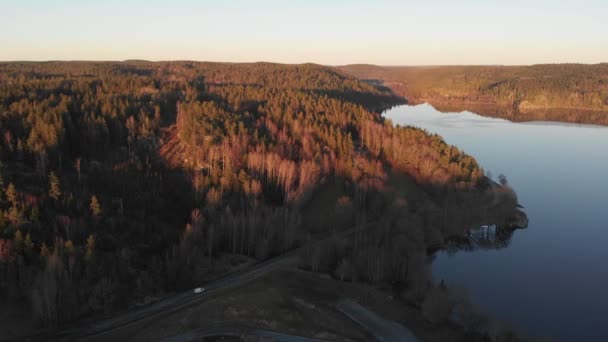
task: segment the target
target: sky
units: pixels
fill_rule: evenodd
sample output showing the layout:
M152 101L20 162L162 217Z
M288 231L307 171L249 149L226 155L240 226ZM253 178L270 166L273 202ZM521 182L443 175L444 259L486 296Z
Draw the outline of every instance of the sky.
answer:
M147 0L0 0L0 61L27 60L123 60L127 59L247 62L266 61L285 63L300 63L309 62L332 65L363 63L386 65L502 64L511 65L546 63L608 63L608 0L513 0L505 1L483 0L428 0L424 1L394 0L198 0L175 0L169 1Z

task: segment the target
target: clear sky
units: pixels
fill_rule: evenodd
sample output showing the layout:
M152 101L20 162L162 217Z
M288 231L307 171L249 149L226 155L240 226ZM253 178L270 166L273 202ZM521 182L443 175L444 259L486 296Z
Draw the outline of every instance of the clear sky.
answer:
M127 59L170 60L181 59L215 61L267 61L291 63L310 62L329 64L367 63L393 65L469 64L521 64L575 62L588 63L608 62L608 0L428 0L424 1L392 0L198 0L98 0L0 0L0 60L122 60Z

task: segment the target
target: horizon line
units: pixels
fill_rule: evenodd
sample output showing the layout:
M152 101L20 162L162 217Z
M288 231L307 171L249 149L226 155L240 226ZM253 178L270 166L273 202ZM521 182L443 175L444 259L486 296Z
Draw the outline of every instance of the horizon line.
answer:
M574 62L549 62L525 64L502 64L498 63L486 64L464 64L460 63L456 64L387 64L362 63L328 64L313 62L297 62L293 63L277 62L267 60L249 61L241 61L237 62L231 61L205 60L183 59L161 60L136 59L131 58L122 60L72 59L25 60L0 60L0 64L19 63L112 63L125 63L134 62L157 63L184 62L207 63L230 64L267 64L290 65L302 65L311 64L330 67L359 66L397 67L440 67L463 66L513 67L520 66L551 65L597 65L608 64L608 60L606 61L594 63Z

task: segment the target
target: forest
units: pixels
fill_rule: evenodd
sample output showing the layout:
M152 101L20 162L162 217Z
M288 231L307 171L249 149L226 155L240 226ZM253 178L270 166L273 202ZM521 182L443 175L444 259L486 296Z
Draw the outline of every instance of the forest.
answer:
M425 67L383 67L371 65L349 65L338 69L374 83L380 82L407 98L410 103L414 104L428 102L442 110L471 110L483 115L500 117L515 121L543 120L608 125L608 64L585 65L581 64L547 64L527 66L447 66Z
M5 325L29 319L33 327L56 327L84 317L117 312L172 292L192 288L231 270L231 256L242 256L254 263L280 255L322 235L336 237L306 250L301 255L301 268L315 272L325 272L338 279L395 286L409 300L422 302L431 285L426 258L428 249L441 247L452 237L461 237L482 224L508 225L516 209L517 198L506 182L500 188L492 185L474 158L419 128L395 126L378 113L405 100L386 88L364 82L335 69L311 64L299 65L129 61L120 63L92 62L0 63L0 304ZM479 69L479 80L464 81L458 85L507 101L510 89L520 89L521 81L506 81L490 89L478 86L497 76L485 69ZM563 104L606 108L606 83L595 83L600 76L578 87L597 90ZM561 82L550 79L537 82L530 99L543 95L545 84L562 89ZM337 233L356 227L356 233L347 239ZM574 77L563 82L578 83Z

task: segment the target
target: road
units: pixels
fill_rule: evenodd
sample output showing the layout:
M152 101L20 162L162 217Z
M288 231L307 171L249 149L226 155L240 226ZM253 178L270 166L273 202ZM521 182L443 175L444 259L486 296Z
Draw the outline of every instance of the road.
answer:
M418 342L418 340L411 331L399 323L385 319L355 302L350 300L344 300L337 305L338 310L363 327L379 342Z
M298 261L298 255L295 251L259 264L243 272L229 275L225 277L206 284L204 293L196 294L191 290L165 298L159 301L146 306L114 317L106 320L89 324L72 329L65 330L50 337L54 339L81 339L96 336L102 336L116 329L123 328L135 323L163 314L175 312L184 308L207 300L218 294L220 291L242 285L280 267L295 265Z
M105 320L92 322L80 321L77 326L59 331L43 331L27 336L22 336L11 340L18 341L79 340L92 337L102 336L116 330L160 315L174 312L209 299L223 290L239 286L266 274L278 268L297 264L299 260L299 253L306 248L333 238L341 238L349 236L357 231L357 227L353 227L337 233L330 232L318 235L316 239L305 244L285 254L263 262L247 270L229 275L204 285L206 291L200 294L194 294L192 290L166 297L154 303L126 312ZM371 222L360 228L367 228L376 222Z
M238 327L217 327L215 328L206 328L189 331L185 333L169 337L161 340L161 342L175 342L196 341L200 341L206 338L215 338L228 337L245 338L256 337L277 342L330 342L325 340L314 339L271 331Z

